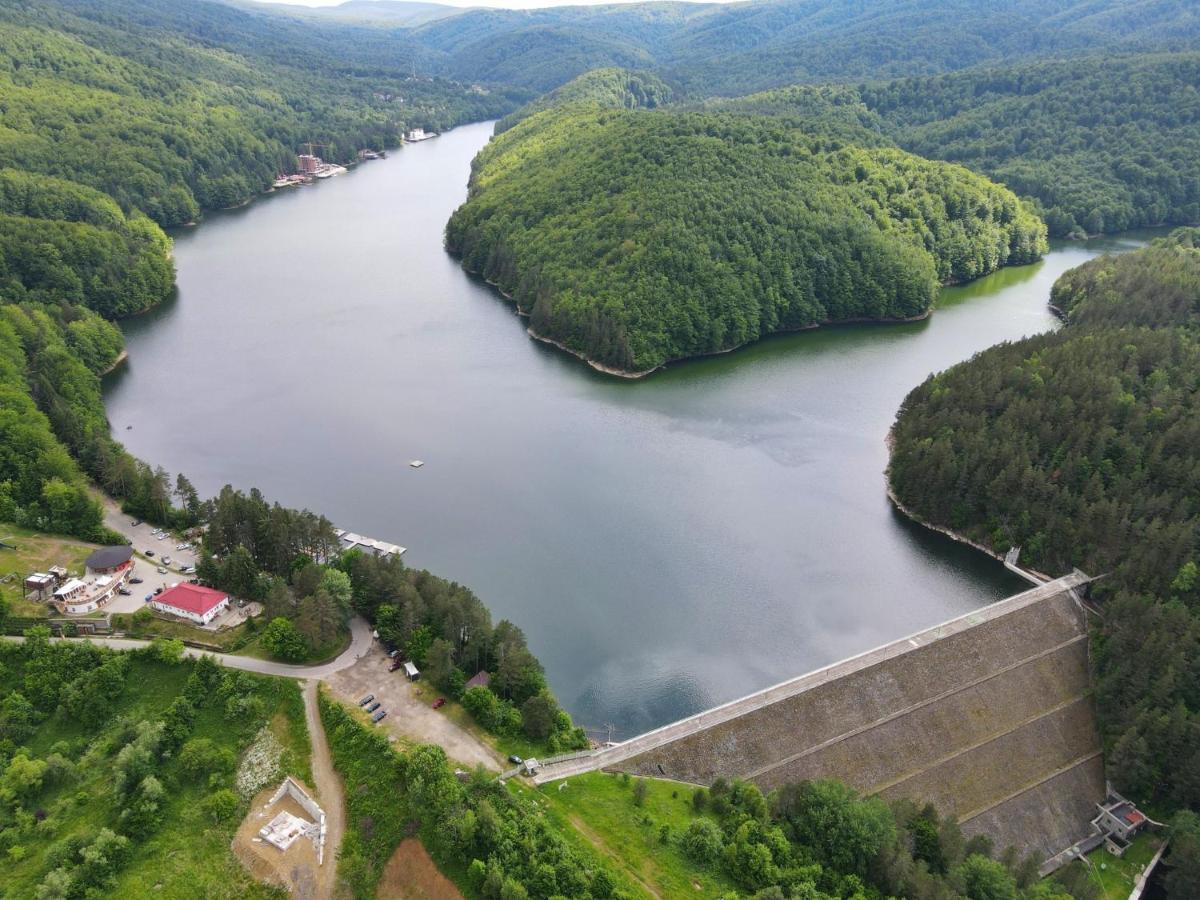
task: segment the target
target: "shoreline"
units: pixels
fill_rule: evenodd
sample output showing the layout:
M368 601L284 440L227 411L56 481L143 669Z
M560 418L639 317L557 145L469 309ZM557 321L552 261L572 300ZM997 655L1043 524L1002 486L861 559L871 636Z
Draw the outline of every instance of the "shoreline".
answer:
M121 351L109 366L102 371L98 373L97 377L102 378L114 371L126 361L129 357L128 349L123 347Z
M894 491L890 478L891 458L894 451L894 426L888 430L884 440L889 456L889 465L884 471L886 497L893 508L911 522L931 531L938 533L958 543L969 547L982 553L1009 568L1005 556L982 544L977 542L950 528L930 522L913 511L902 502ZM1030 567L1023 570L1047 581L1055 580L1051 576Z
M596 361L582 352L568 346L556 339L539 333L530 326L526 328L527 335L535 341L549 345L574 357L599 373L632 381L641 379L675 364L685 363L728 354L751 346L774 337L843 326L863 326L912 324L930 319L936 307L935 303L926 311L915 316L892 318L857 317L837 320L824 320L806 325L775 330L734 346L709 352L671 358L651 368L639 370L626 370ZM530 314L522 310L515 297L501 288L499 284L467 266L460 255L448 249L447 253L459 260L462 270L487 285L513 306L514 311L520 318L529 319Z

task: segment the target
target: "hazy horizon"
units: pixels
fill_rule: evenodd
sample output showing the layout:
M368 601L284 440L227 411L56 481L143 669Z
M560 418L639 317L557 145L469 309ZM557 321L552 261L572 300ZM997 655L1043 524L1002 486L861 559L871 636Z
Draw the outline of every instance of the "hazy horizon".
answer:
M466 8L475 7L484 7L514 9L527 9L563 6L611 5L644 2L646 0L411 0L411 2L428 2L440 5ZM257 3L279 5L300 6L312 8L325 7L336 7L347 0L253 0ZM728 3L733 2L745 2L745 0L678 0L678 2L691 2L695 3L712 2ZM387 2L387 0L368 0L368 2Z

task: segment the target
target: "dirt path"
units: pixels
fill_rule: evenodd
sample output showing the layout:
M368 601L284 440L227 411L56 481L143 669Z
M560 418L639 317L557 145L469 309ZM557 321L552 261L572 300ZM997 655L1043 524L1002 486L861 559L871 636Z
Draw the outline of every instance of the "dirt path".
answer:
M633 878L640 887L657 900L662 900L662 896L656 887L647 882L641 873L635 871L623 860L621 856L611 849L600 835L596 832L577 814L570 814L568 818L570 822L587 840L591 842L597 851L613 862L616 869L625 873Z
M342 782L333 765L326 736L320 718L317 698L318 682L315 678L305 682L303 691L306 719L312 747L311 767L319 802L326 814L326 837L324 849L324 862L318 869L316 897L325 900L333 897L336 880L337 857L345 830L345 808Z

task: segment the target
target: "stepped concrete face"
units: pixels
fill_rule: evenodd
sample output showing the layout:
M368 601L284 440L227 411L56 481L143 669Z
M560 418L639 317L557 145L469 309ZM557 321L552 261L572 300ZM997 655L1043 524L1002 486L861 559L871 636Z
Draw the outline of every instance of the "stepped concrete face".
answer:
M751 779L766 791L800 779L839 778L865 794L934 803L942 814L955 814L967 835L987 834L999 849L1010 846L1045 859L1087 834L1105 788L1100 740L1090 696L1085 614L1074 592L1087 578L1072 574L947 623L639 737L585 759L544 771L538 779L545 782L594 767L709 785L717 777Z

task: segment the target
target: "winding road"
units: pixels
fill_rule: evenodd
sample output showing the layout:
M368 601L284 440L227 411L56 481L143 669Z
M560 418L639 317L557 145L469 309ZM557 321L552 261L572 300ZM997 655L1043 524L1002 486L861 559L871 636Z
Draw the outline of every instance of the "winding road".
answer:
M326 663L315 665L293 665L237 655L210 652L193 648L185 648L184 655L194 658L209 654L224 666L262 674L307 679L320 679L351 666L370 651L373 639L371 629L366 621L356 616L351 621L351 644L338 657ZM126 638L107 638L90 636L73 638L52 638L61 641L88 640L96 644L116 650L131 650L150 645L150 640ZM5 636L7 640L24 641L22 636Z

